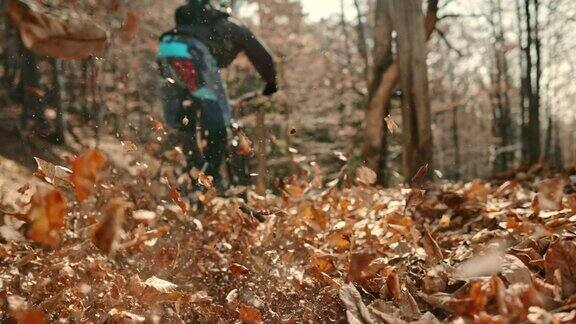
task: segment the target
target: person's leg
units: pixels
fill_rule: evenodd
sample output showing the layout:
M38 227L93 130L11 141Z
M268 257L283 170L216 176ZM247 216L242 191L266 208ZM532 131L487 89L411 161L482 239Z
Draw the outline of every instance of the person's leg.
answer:
M201 170L204 166L206 162L198 145L197 134L197 116L196 112L192 110L189 110L184 112L185 120L184 122L184 117L178 132L183 151L186 156L187 163L186 170L187 172L194 168Z
M225 128L218 129L208 130L206 135L207 145L204 151L204 156L207 163L208 163L206 171L206 174L213 177L215 183L218 185L221 183L222 179L220 172L220 167L225 158L227 143L227 129Z
M204 160L197 144L197 134L196 130L197 120L196 113L189 107L187 108L183 106L184 101L188 98L188 91L174 84L167 84L162 89L162 99L164 110L164 114L165 120L168 126L176 130L174 137L177 143L181 145L186 158L187 163L186 172L195 167L199 169L204 165Z

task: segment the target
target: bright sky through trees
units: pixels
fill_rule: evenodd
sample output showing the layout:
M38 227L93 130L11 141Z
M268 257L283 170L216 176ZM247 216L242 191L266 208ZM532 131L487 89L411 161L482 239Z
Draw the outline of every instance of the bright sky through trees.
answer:
M340 0L304 0L300 2L302 2L304 10L309 16L311 20L315 21L319 20L323 18L327 18L334 14L340 14ZM355 14L353 6L353 2L350 0L346 0L345 2L347 14L348 17L351 17Z

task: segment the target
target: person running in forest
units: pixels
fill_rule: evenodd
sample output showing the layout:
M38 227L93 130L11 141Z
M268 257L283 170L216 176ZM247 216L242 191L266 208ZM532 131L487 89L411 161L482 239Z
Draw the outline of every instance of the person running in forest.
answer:
M165 33L160 38L159 51L157 56L163 78L162 95L165 118L168 125L177 130L177 138L181 143L187 158L187 173L194 167L213 178L214 183L219 189L223 187L220 167L225 157L227 144L227 131L231 121L231 109L219 69L229 66L239 53L244 52L266 84L262 95L270 96L277 91L276 73L273 56L248 28L225 12L215 9L209 4L209 0L190 0L188 4L178 8L175 14L176 28ZM198 147L196 135L197 111L200 111L200 121L207 144L202 153Z

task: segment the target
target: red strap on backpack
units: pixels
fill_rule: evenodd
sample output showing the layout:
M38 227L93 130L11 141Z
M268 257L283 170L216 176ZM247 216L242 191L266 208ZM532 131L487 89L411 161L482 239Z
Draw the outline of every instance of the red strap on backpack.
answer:
M198 72L195 64L190 60L181 60L175 59L170 62L175 71L178 75L182 83L187 87L189 91L193 92L198 89Z

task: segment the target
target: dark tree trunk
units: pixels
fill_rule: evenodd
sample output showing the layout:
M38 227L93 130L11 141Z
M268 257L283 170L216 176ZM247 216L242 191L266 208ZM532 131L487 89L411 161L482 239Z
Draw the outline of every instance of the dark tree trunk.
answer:
M354 4L357 12L357 24L356 29L357 27L358 41L358 50L363 60L364 65L363 68L365 80L368 84L370 78L369 73L370 75L369 68L370 68L368 51L367 47L365 26L362 20L362 12L360 6L359 0L354 0Z
M537 163L540 158L541 153L540 124L540 100L541 66L541 42L539 38L539 0L524 0L524 16L526 35L526 43L523 49L524 55L525 67L524 65L525 93L523 96L524 122L525 136L523 144L524 159L527 163L532 164Z
M62 62L57 59L51 59L52 75L51 103L51 104L56 110L56 117L54 139L57 143L63 144L65 142L64 137L65 132L66 128L66 116L65 109L63 105L62 94Z
M426 60L427 56L425 19L422 10L422 0L392 0L393 12L392 19L398 38L398 57L401 85L403 95L402 112L402 128L403 152L402 173L408 179L412 178L420 168L426 165L432 166L432 153L431 109L429 95L427 64Z
M458 181L461 177L461 168L460 151L459 128L459 121L458 116L459 106L455 106L452 111L452 137L454 148L454 170L455 168L454 177Z
M15 29L9 23L8 19L4 19L4 33L3 56L2 62L4 71L4 75L2 77L2 81L6 89L8 90L11 97L18 97L21 93L21 78L20 61L21 45L19 37Z
M40 73L37 56L32 52L23 46L23 59L21 68L22 90L21 90L23 110L21 118L21 123L24 128L26 126L28 119L31 118L37 122L36 126L36 130L41 130L40 134L47 126L44 116L42 92L40 85Z
M387 153L387 131L385 130L384 119L389 112L389 92L393 89L378 90L386 71L393 65L392 44L392 32L391 19L387 0L378 0L376 4L374 36L375 35L373 55L374 62L372 73L372 79L369 88L369 104L366 110L365 119L365 137L363 151L367 166L372 169L378 174L379 182L383 185L386 181L385 169ZM395 84L394 80L387 83Z
M512 142L512 125L510 101L509 97L510 83L508 72L508 68L506 42L504 31L502 8L502 0L496 0L491 3L492 9L490 20L492 27L493 36L495 40L494 45L494 65L492 77L492 86L491 88L494 114L493 127L493 136L499 140L495 152L493 169L494 173L502 172L508 169L514 157L513 153L509 148Z

